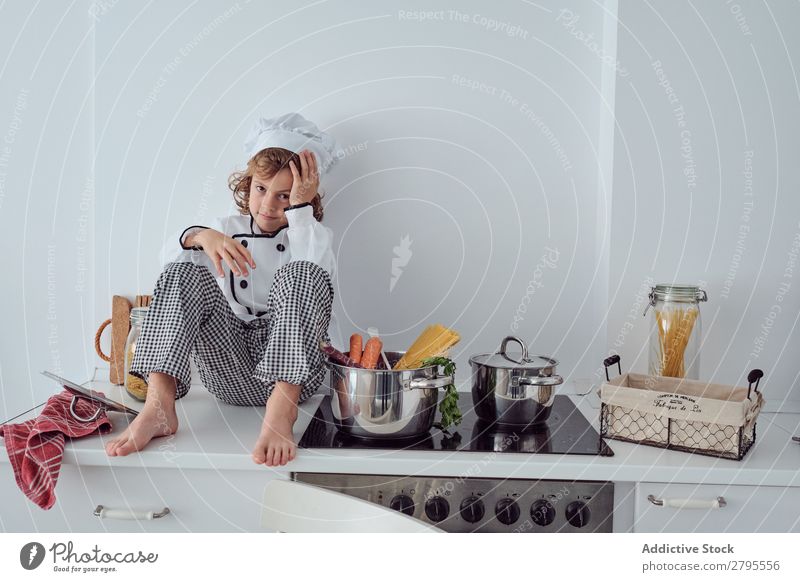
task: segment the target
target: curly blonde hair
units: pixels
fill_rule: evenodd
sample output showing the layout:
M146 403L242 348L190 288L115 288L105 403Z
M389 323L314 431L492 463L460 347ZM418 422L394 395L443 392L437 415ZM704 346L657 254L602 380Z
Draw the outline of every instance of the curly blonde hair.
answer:
M289 169L289 161L293 161L295 166L299 171L301 167L299 155L287 149L274 147L261 150L248 161L247 167L244 171L232 173L229 178L228 183L239 211L243 215L249 215L249 193L253 176L257 175L266 178L271 178L282 169ZM311 202L315 219L321 222L323 218L322 195L318 192Z

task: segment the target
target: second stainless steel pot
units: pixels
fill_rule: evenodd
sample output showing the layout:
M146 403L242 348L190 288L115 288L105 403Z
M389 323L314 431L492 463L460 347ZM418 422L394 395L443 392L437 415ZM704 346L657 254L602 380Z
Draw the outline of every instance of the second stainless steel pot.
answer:
M428 433L432 428L438 402L439 388L454 383L454 376L438 376L438 365L409 370L387 370L358 368L345 366L329 361L331 386L334 391L332 397L332 411L337 428L344 433L359 437L381 439L404 438ZM392 367L406 352L384 352Z
M528 356L527 347L521 340L513 336L504 338L498 352L491 354L479 354L470 358L472 373L472 395L476 413L482 420L504 424L517 425L529 425L544 422L549 417L555 395L555 387L563 383L563 378L555 374L557 363L555 359L544 356ZM522 348L522 356L517 360L506 353L506 348L509 341L517 342Z

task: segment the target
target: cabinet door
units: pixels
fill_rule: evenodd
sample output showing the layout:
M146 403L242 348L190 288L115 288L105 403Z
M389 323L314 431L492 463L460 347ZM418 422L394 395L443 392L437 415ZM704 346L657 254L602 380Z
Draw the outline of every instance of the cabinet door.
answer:
M8 532L104 532L180 532L184 531L213 532L260 531L260 516L264 485L276 475L268 470L231 471L131 468L63 465L56 489L57 503L49 510L43 510L28 500L17 487L9 465L4 464L0 473L0 497L3 501L0 511L0 530ZM157 512L168 506L170 513L164 517L148 520L132 520L95 517L94 511L98 504L113 510Z
M800 487L775 487L648 483L637 483L634 522L634 532L663 532L680 533L693 532L708 533L735 532L740 533L763 532L800 532ZM688 505L708 505L721 496L724 500L724 508L679 508L656 505L647 498L651 495L657 500Z

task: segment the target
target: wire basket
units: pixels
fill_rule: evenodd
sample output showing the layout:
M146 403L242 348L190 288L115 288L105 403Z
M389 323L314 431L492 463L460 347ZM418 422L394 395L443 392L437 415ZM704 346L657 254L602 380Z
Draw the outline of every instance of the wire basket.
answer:
M622 375L619 355L604 360L607 382L602 384L599 393L601 399L600 424L602 437L663 448L737 460L741 460L756 441L756 418L765 402L758 386L764 372L755 368L748 375L749 388L743 388L676 378L628 373ZM618 364L620 375L611 381L608 375L608 367Z

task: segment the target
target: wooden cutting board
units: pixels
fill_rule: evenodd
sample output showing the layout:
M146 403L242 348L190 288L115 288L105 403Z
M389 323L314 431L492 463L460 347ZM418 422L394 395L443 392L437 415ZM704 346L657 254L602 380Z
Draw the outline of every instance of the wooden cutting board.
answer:
M110 370L109 380L112 384L120 385L124 384L125 375L124 370L124 349L130 327L130 312L132 307L131 303L126 297L122 296L114 295L112 299L112 338Z
M125 371L124 367L125 347L130 330L130 313L134 306L125 296L113 295L112 300L112 311L111 324L112 330L110 358L109 381L116 385L123 385L125 381ZM135 307L149 307L152 295L137 295L135 299Z

